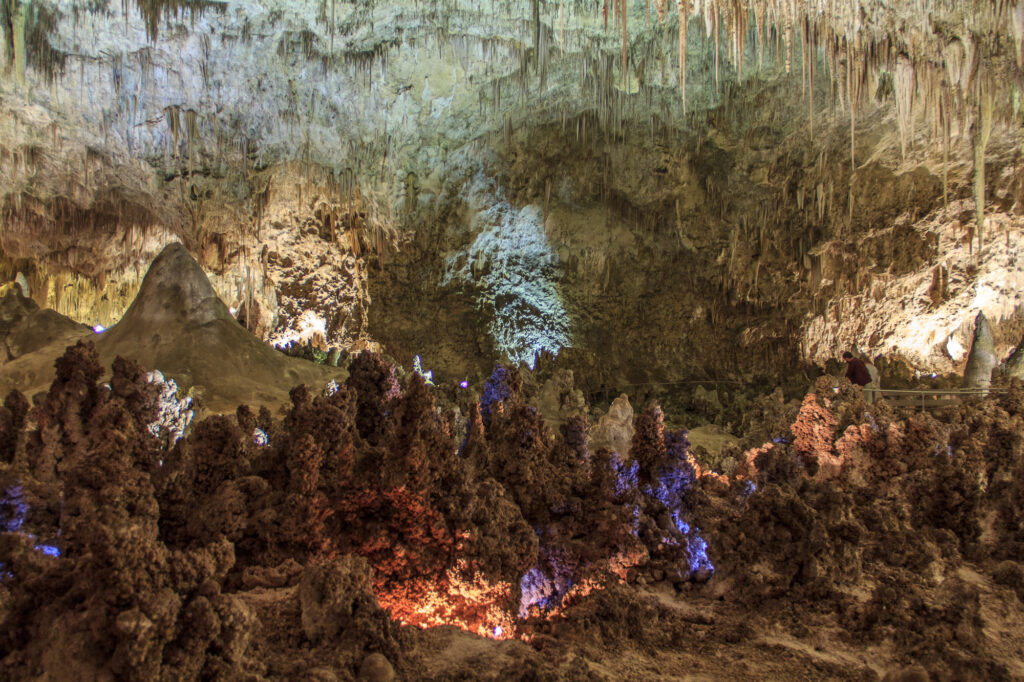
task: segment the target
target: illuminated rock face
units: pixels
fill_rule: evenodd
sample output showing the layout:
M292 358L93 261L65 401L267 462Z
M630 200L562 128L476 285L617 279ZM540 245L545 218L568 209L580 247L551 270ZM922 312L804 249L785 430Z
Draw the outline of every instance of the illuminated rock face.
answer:
M570 347L582 357L633 350L648 363L641 379L708 366L724 356L741 359L729 371L754 372L741 360L756 352L820 362L851 342L934 371L961 368L968 313L955 264L946 298L902 317L869 302L917 283L913 276L940 266L955 239L980 251L977 293L995 328L997 352L1006 349L998 327L1017 309L1004 299L992 247L1019 226L1007 211L1022 192L1010 166L1015 105L1012 87L1021 70L1022 9L986 2L720 2L602 3L309 3L296 0L92 3L37 0L4 6L5 107L0 122L0 205L6 217L0 273L6 280L28 259L37 300L83 322L111 326L132 299L146 263L167 243L181 239L207 270L219 295L264 339L372 348L374 334L405 362L419 352L442 371L462 371L458 356L474 356L484 375L497 355L530 362L536 350ZM453 298L470 295L476 320L457 342L427 347L422 339L371 322L373 302L401 298L403 285L429 286L437 308L454 308ZM501 210L460 242L462 174L480 170L465 159L484 159L493 189L480 214ZM944 198L957 208L942 221L965 232L922 224ZM454 277L448 263L464 253L481 269ZM642 314L607 301L645 300ZM600 380L626 381L624 368L613 367ZM438 282L472 283L451 296ZM899 307L910 310L918 298L905 291ZM864 294L863 314L847 306ZM393 244L418 247L395 257ZM371 286L376 265L390 270ZM923 248L938 233L942 249Z
M1011 355L1007 360L1004 368L1007 375L1013 377L1024 380L1024 340L1022 340L1015 349Z
M898 357L923 370L949 372L963 367L972 344L975 318L981 311L994 327L1004 323L1012 334L1014 321L1024 304L1024 264L1019 257L1018 243L1024 238L1024 224L1013 214L998 213L987 218L990 226L998 225L1000 238L989 243L979 255L965 239L967 231L958 218L969 202L951 202L949 210L938 207L933 215L914 226L915 231L928 237L936 253L916 256L919 264L902 272L881 272L876 259L862 264L860 282L834 299L826 311L807 322L803 332L803 350L810 359L822 363L836 356L837 350L855 345L870 356ZM1000 334L994 348L998 357L1005 357L1018 338ZM900 237L886 229L887 237L896 246Z
M546 236L542 212L536 205L517 209L508 203L490 180L480 174L472 185L470 202L480 207L470 225L479 232L466 250L450 255L441 285L457 280L475 289L478 307L488 312L491 320L489 329L497 351L516 364L525 363L533 367L536 355L545 350L553 354L570 344L571 322L562 300L558 282L561 277L560 264Z
M994 343L990 326L983 312L976 316L973 340L970 350L964 375L964 388L986 389L990 386L992 372L998 361L995 355Z

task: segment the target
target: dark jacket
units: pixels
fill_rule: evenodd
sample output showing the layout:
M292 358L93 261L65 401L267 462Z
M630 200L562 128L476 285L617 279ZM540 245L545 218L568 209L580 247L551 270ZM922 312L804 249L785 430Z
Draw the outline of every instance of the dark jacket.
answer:
M871 382L871 376L864 362L858 358L854 358L848 362L845 376L853 383L861 386L865 386Z

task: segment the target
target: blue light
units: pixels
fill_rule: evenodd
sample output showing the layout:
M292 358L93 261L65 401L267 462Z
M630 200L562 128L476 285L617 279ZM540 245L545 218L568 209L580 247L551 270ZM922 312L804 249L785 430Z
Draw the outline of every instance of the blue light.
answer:
M503 628L499 625L494 627L494 637L501 637L503 633Z
M707 554L708 544L699 534L699 529L695 529L694 534L688 537L687 547L690 555L690 568L691 574L696 574L702 570L706 570L713 573L715 569Z
M655 498L669 513L676 530L685 540L688 557L689 575L694 576L702 572L714 572L714 567L707 554L708 544L700 535L699 529L693 527L682 517L684 505L691 493L696 482L696 471L688 459L686 452L688 445L684 432L670 432L665 435L666 450L673 463L659 468L655 473L653 484L643 486L643 493L647 496ZM678 546L678 541L664 544L671 546Z
M102 325L98 324L93 327L93 329L94 333L99 334L105 331L105 327Z
M635 460L631 461L628 465L623 462L620 455L616 452L613 452L610 461L612 472L616 476L615 486L615 495L621 496L632 490L636 489L638 485L638 481L639 463Z
M0 526L7 532L19 532L25 521L28 507L25 501L22 486L18 485L11 485L5 492L4 496L0 501Z
M59 548L55 546L51 545L35 545L34 549L43 553L49 556L56 557L60 557L61 555Z
M461 388L466 389L470 386L468 380L463 380L459 385Z
M557 589L552 580L548 579L539 567L534 567L522 576L520 583L521 596L519 614L519 618L526 618L531 608L536 607L545 611L558 598Z
M499 364L497 364L484 386L483 393L480 400L480 413L485 426L489 426L495 403L507 401L511 394L511 390L507 383L508 370Z

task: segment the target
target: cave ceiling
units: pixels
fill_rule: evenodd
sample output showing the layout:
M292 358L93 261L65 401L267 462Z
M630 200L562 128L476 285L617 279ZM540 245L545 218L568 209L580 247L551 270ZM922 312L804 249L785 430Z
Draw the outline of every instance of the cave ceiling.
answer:
M145 195L181 174L226 175L287 161L316 164L359 182L388 181L436 162L457 147L517 128L592 116L605 130L641 123L680 129L699 124L699 112L718 105L734 84L787 73L829 80L827 97L852 115L873 100L880 83L891 85L900 119L970 118L986 90L995 95L997 113L1011 116L1016 108L1024 5L984 0L841 0L638 1L414 2L127 0L122 2L17 0L4 4L5 110L0 139L10 166L21 167L24 178L7 178L6 201L22 191L36 200L76 196L66 177L47 178L31 173L39 155L102 156L126 170L123 177L96 178L108 194L143 209ZM62 163L80 166L77 182L86 184L87 158Z
M735 109L812 130L817 120L848 121L848 153L855 155L855 135L870 135L872 122L882 120L899 133L898 153L912 145L934 152L953 147L963 160L986 141L993 123L1019 125L1024 4L987 0L628 0L345 2L338 0L122 0L10 0L0 8L4 76L0 90L0 209L5 217L1 241L8 259L58 258L63 266L95 278L113 270L113 260L75 254L87 234L132 233L175 235L193 245L204 235L251 231L255 242L275 169L290 168L341 196L361 191L360 206L393 234L407 228L409 199L441 202L445 189L437 177L510 144L514 134L529 144L531 130L558 129L562 138L600 137L609 149L630 135L650 130L650 147L684 147L709 136L725 150L740 142L710 129L709 112Z

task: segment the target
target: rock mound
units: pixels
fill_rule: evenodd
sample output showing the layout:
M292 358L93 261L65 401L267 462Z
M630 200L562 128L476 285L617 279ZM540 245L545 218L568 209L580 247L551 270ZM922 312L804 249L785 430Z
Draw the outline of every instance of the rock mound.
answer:
M990 324L982 311L976 316L974 336L964 374L963 388L987 389L990 385L992 370L997 364L993 337Z
M183 391L191 391L202 406L211 411L233 411L239 403L274 406L287 403L289 388L302 383L315 387L324 386L331 378L344 378L344 371L288 357L274 350L240 325L214 291L205 273L181 243L175 243L166 247L152 262L135 299L119 322L95 338L97 351L103 366L109 366L117 356L132 359L148 369L157 369L175 380ZM53 362L73 340L63 341L64 335L56 334L60 340L5 365L0 390L4 392L17 388L31 395L43 389L53 378ZM91 330L68 320L69 324L91 335ZM43 319L53 311L38 311L31 314Z
M203 270L181 243L172 243L163 249L152 262L133 302L116 328L144 324L160 327L170 325L176 328L187 325L203 325L222 320L234 320L228 309L217 296Z
M0 300L0 365L59 341L61 349L92 332L87 326L80 324L52 310L39 308L35 301L22 295L20 287L12 287Z
M1024 340L1023 338L1006 361L1004 366L1004 370L1007 376L1019 379L1024 380Z

